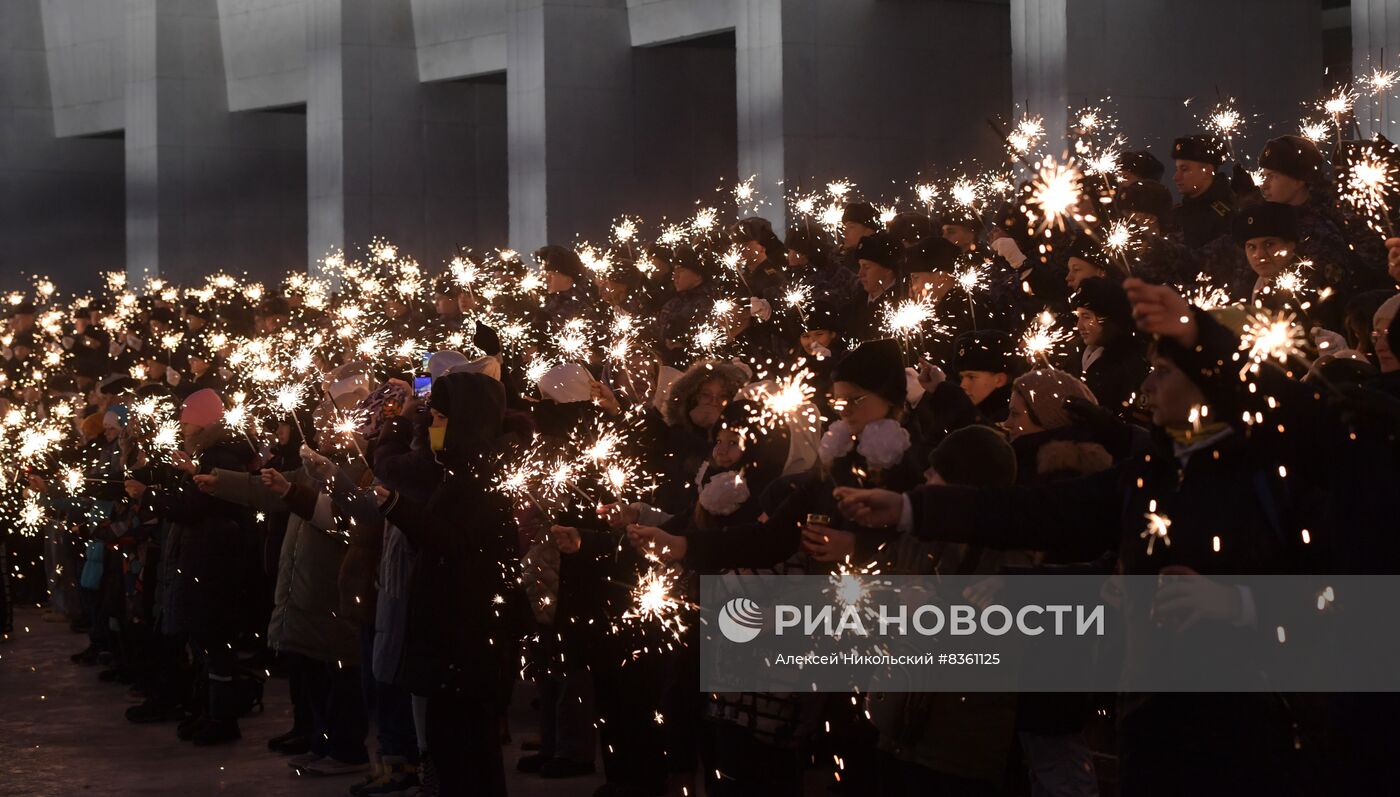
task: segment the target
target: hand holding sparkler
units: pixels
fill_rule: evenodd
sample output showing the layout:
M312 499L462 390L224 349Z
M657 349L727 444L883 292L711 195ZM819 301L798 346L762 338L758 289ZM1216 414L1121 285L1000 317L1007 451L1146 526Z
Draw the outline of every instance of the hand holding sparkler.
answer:
M200 491L209 494L214 494L217 488L218 480L217 472L212 472L208 474L198 474L193 477L194 483Z
M637 524L632 524L626 527L628 540L639 553L655 555L663 562L678 562L685 558L688 547L687 540L683 537L670 534L657 527Z
M1139 279L1132 278L1125 281L1123 286L1127 293L1132 307L1133 316L1141 330L1147 333L1171 339L1188 348L1195 346L1198 335L1198 330L1191 305L1171 287L1151 284Z
M855 551L855 535L848 531L834 529L826 525L808 522L799 527L802 535L801 550L814 560L820 562L848 562Z
M903 514L904 497L900 493L879 489L862 489L847 487L838 487L833 492L842 514L865 526L873 528L894 526L898 524Z
M550 526L550 537L562 554L570 554L577 553L581 548L582 541L579 531L576 527L557 525Z

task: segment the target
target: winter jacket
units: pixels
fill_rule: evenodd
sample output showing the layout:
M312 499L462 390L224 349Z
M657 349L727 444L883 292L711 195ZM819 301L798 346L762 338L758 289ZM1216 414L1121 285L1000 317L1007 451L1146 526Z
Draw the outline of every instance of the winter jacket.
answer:
M161 583L163 587L161 629L165 634L222 632L229 629L239 617L245 560L250 569L255 545L249 513L240 506L200 492L190 477L182 474L170 485L151 489L148 503L157 515L171 524L161 563ZM210 426L200 436L195 457L198 473L209 473L217 468L232 471L245 470L253 454L248 445L226 430Z

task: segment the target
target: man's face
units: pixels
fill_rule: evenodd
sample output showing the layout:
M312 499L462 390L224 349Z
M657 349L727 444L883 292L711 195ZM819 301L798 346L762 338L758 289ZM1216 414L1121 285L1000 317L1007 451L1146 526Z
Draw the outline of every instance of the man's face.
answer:
M1152 369L1142 385L1142 390L1147 406L1151 409L1153 424L1159 427L1183 427L1190 423L1192 410L1204 404L1204 397L1199 388L1179 369L1168 359L1155 355L1152 360Z
M1294 260L1295 242L1270 236L1247 239L1245 246L1246 255L1252 269L1257 275L1266 279L1272 279L1288 267Z
M1008 384L1008 374L1001 372L974 371L964 370L960 372L960 385L974 405L979 404L996 390Z
M793 267L804 266L808 264L809 260L806 255L793 249L789 248L786 252L787 260L789 267Z
M726 391L722 379L710 379L703 384L692 399L688 415L692 423L703 429L708 429L718 421L721 413L731 397Z
M457 299L451 294L437 294L434 299L435 311L438 315L452 315L457 313Z
M973 231L960 224L943 224L942 229L942 234L944 238L958 247L965 252L971 251L976 242L976 237Z
M843 223L843 247L849 250L855 247L861 238L871 235L876 231L860 223L847 221Z
M737 245L742 261L745 265L752 266L762 261L766 253L763 247L757 241L747 241Z
M953 277L945 273L937 271L915 272L910 274L910 292L913 299L920 302L927 301L935 302L942 299L957 282Z
M882 294L894 281L894 272L878 263L868 260L862 259L857 262L859 266L857 276L863 288L870 297L876 297Z
M1092 277L1103 277L1105 272L1090 262L1078 257L1069 257L1067 264L1066 282L1071 290L1078 290L1083 280Z
M1210 188L1213 179L1215 167L1211 164L1196 161L1184 160L1176 160L1173 180L1179 192L1186 197L1195 198Z
M1095 312L1082 307L1075 310L1076 320L1076 330L1086 347L1103 346L1103 331L1102 320Z
M674 269L672 274L673 284L677 292L682 292L694 289L702 283L703 279L699 274L689 268L682 267Z
M1299 206L1307 202L1310 194L1307 184L1300 180L1265 167L1262 171L1263 178L1260 188L1261 194L1266 201L1286 204L1294 206Z
M476 305L475 295L469 290L463 290L456 296L456 304L459 311L465 314L475 309Z
M203 328L206 324L206 320L202 317L197 315L187 315L185 319L187 329L191 332L196 332Z

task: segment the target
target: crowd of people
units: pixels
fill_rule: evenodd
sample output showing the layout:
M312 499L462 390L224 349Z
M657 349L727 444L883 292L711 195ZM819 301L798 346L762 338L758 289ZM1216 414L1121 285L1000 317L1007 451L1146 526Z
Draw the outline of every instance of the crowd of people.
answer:
M1340 142L1330 153L1301 135L1269 140L1250 180L1223 137L1201 133L1174 142L1174 203L1162 161L1145 151L1118 153L1113 172L1079 169L920 188L916 211L877 206L844 183L796 203L786 231L753 214L727 221L709 207L645 240L639 220L620 218L607 242L461 256L433 274L384 242L268 287L220 273L191 286L110 276L105 291L64 299L46 279L8 297L1 408L7 624L16 603L37 603L88 641L71 659L138 698L125 721L173 724L180 739L206 747L233 743L266 688L290 688L294 724L266 745L303 776L359 776L351 794L506 794L506 766L548 780L603 773L598 795L716 794L1099 795L1102 782L1124 794L1357 793L1336 785L1383 773L1395 724L1384 696L1245 694L711 694L698 691L697 575L738 572L986 575L1065 568L1103 574L1387 573L1400 563L1394 503L1400 418L1400 242L1380 232L1389 222L1349 196L1350 163L1386 151L1380 142ZM1166 586L1151 608L1125 601L1122 612L1188 613L1203 624L1254 622L1235 592L1203 577ZM504 761L505 712L519 683L532 682L540 737L528 756ZM1044 195L1063 179L1072 192L1058 209Z

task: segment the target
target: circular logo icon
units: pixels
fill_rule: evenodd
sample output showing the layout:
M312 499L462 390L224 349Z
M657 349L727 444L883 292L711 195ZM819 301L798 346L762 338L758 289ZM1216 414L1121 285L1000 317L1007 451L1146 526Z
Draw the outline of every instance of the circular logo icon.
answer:
M757 637L763 626L763 616L760 607L750 599L740 597L731 599L721 608L718 618L718 625L723 635L733 643L746 643Z

